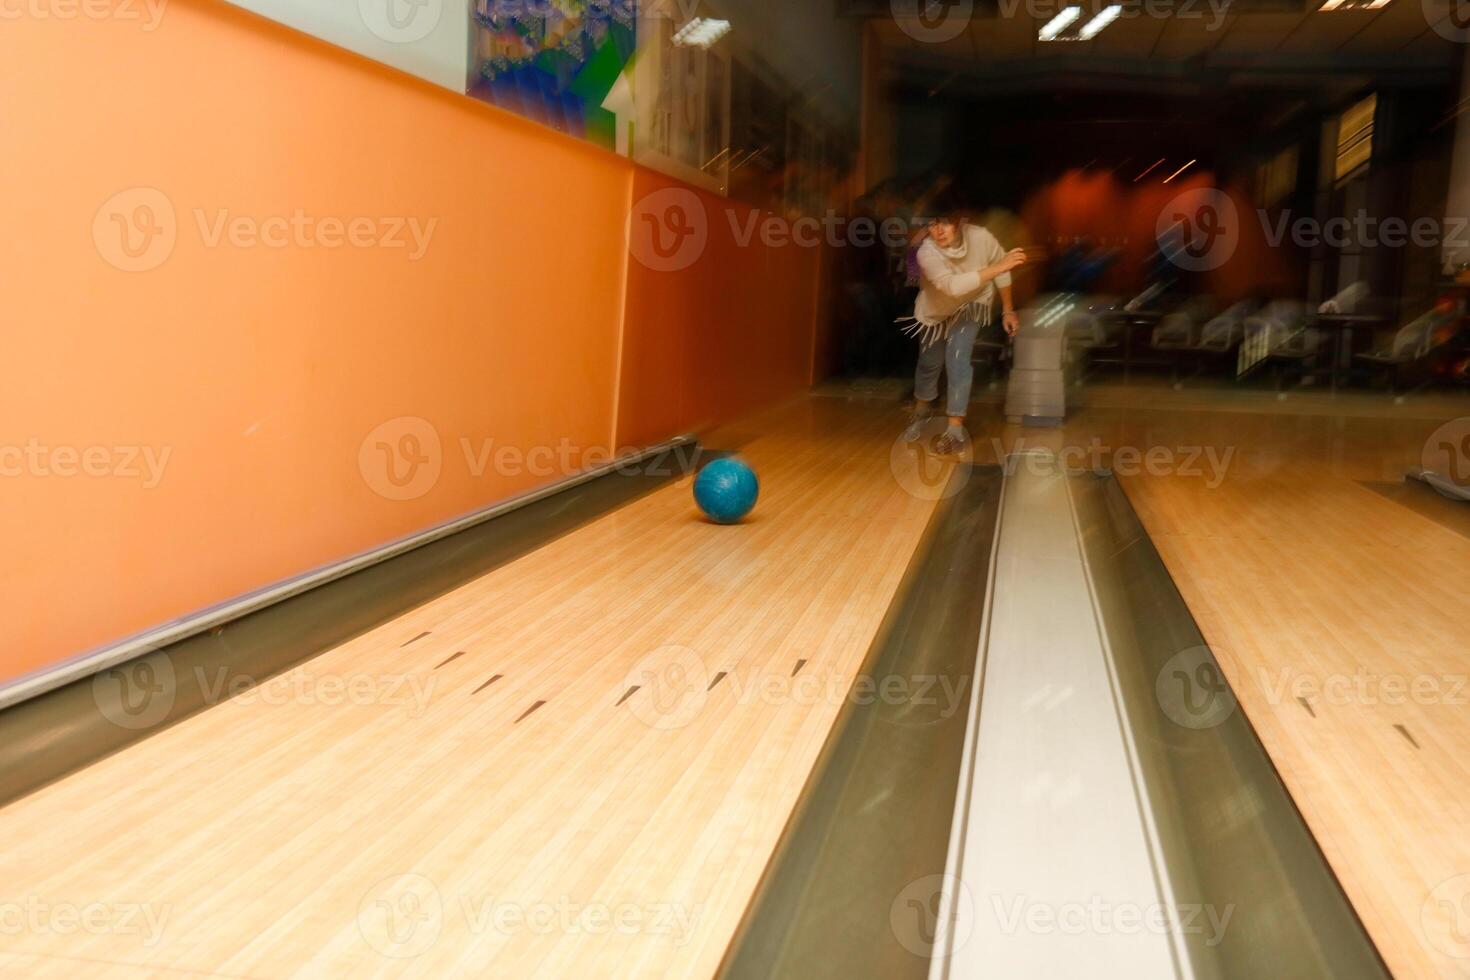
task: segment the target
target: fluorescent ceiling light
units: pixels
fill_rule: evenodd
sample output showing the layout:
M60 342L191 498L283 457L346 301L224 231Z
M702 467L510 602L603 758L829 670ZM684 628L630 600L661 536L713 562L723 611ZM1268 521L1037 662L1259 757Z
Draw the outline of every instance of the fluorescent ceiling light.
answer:
M1165 163L1166 158L1161 158L1146 169L1136 177L1134 178L1134 182L1138 182L1161 165Z
M685 47L710 48L732 30L729 21L710 18L700 18L696 17L679 29L673 37L673 42L676 46Z
M1198 160L1192 160L1185 164L1163 181L1166 184L1170 182L1195 164Z
M1038 39L1042 41L1052 41L1065 29L1078 19L1082 13L1082 8L1078 6L1071 6L1065 8L1058 13L1039 30Z
M1115 4L1104 8L1100 11L1079 30L1078 37L1083 40L1091 39L1120 16L1123 6Z

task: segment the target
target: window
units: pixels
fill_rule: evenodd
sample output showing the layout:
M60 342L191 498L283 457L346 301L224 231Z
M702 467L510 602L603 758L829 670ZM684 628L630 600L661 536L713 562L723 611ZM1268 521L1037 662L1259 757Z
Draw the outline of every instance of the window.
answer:
M1377 100L1376 94L1369 96L1346 111L1338 120L1338 132L1335 177L1340 182L1354 175L1369 163L1372 153Z

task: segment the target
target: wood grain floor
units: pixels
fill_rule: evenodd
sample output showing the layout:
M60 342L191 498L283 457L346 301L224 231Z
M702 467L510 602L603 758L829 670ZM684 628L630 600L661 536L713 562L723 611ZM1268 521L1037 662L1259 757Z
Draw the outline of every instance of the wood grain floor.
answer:
M414 976L710 976L718 963L934 506L903 491L889 472L897 409L811 399L777 409L716 440L738 441L763 478L762 504L747 527L717 528L694 516L687 478L336 649L257 691L246 693L0 811L0 909L24 913L1 922L0 971L29 975Z
M246 694L0 812L0 970L29 976L286 975L709 976L720 958L839 705L827 692L851 680L933 506L895 482L887 458L898 420L896 405L878 398L807 398L716 437L743 449L762 472L765 496L751 526L717 529L692 518L686 482L664 490L320 657L262 693ZM1157 406L1082 409L1060 433L1005 428L989 409L976 412L976 458L984 462L1022 440L1112 462L1117 448L1173 451L1172 462L1122 475L1127 490L1299 806L1390 967L1400 978L1470 975L1470 642L1470 539L1364 485L1399 481L1438 422L1425 419L1213 412L1200 403L1180 412Z
M1121 448L1166 450L1172 465L1134 464L1123 485L1291 792L1392 972L1400 978L1470 977L1470 563L1470 538L1373 490L1369 483L1399 483L1443 419L1252 414L1231 401L1229 410L1088 409L1075 414L1059 434L993 427L978 440L978 452L993 454L992 437L1009 449L1016 441L1108 457ZM1229 464L1212 469L1205 449Z

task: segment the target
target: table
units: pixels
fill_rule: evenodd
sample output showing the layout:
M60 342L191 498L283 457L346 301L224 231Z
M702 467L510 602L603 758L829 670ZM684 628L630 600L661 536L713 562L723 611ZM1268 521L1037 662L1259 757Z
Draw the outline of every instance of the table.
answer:
M1309 320L1309 327L1330 331L1335 339L1330 371L1331 389L1335 394L1338 387L1339 374L1345 366L1348 371L1348 378L1351 379L1352 341L1353 330L1358 327L1382 325L1386 318L1377 314L1318 314L1313 315Z

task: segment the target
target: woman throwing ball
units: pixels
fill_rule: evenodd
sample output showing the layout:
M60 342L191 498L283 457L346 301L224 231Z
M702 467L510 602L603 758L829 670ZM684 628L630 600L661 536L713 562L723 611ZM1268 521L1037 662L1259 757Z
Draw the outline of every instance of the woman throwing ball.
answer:
M1008 336L1015 336L1021 323L1014 309L1010 272L1026 263L1024 249L1005 250L987 229L970 223L950 208L930 219L927 238L918 249L917 260L921 274L921 286L913 317L906 320L905 332L919 336L922 346L915 378L915 405L913 418L903 437L911 443L922 438L925 421L933 414L941 371L946 372L948 429L935 442L934 451L942 456L961 453L970 440L964 426L973 379L972 352L978 331L989 322L997 289L1002 299L1004 328Z

